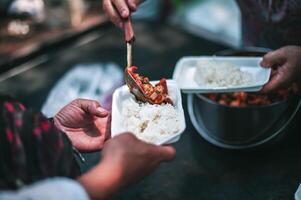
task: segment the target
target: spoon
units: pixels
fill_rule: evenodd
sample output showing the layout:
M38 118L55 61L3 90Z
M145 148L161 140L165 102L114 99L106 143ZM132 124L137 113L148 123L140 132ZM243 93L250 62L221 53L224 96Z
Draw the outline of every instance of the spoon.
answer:
M131 93L139 100L143 102L147 102L144 91L140 84L139 85L131 72L130 67L132 67L132 45L135 39L134 33L131 20L130 17L124 22L124 35L127 46L127 66L124 72L125 80L126 83L129 88Z

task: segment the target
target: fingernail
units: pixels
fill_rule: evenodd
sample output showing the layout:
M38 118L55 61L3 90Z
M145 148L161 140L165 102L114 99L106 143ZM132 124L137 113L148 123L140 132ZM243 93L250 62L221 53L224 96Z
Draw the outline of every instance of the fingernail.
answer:
M109 114L108 113L104 108L100 107L98 107L97 110L103 115Z
M125 10L124 9L121 13L122 17L124 17L124 18L128 17L128 12Z

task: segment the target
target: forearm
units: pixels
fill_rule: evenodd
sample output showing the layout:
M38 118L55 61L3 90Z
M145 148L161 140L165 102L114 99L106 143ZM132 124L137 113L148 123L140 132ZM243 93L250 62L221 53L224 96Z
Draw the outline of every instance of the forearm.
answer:
M120 179L121 175L119 167L115 167L111 165L109 165L103 161L98 165L89 171L78 178L79 183L84 187L86 191L89 195L92 200L104 200L109 199L116 194L121 187L120 183Z

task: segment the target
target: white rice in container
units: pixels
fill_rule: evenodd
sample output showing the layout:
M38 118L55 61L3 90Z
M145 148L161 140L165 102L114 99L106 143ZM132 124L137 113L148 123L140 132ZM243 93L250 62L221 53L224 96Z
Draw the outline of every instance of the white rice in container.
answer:
M177 114L176 108L169 104L154 105L147 103L138 103L133 99L129 99L124 101L122 105L122 112L123 124L126 130L133 133L138 138L146 142L155 144L165 138L177 133L180 129L180 120Z
M219 87L240 86L247 85L251 83L252 81L252 76L249 72L245 72L236 67L231 63L227 62L222 62L212 61L210 62L206 61L202 61L197 63L197 67L196 72L194 78L197 83L201 85L204 85L208 87Z

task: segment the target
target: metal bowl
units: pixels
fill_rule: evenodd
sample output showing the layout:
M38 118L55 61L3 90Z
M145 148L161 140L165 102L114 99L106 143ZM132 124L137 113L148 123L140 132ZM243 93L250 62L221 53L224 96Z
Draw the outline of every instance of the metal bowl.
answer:
M198 117L202 119L205 127L207 131L211 133L212 137L229 144L246 144L256 140L256 139L264 134L268 130L275 125L280 117L285 112L289 105L289 100L282 101L274 103L269 105L246 107L240 108L241 107L236 107L221 105L213 101L202 95L197 94Z
M288 99L267 105L247 107L235 107L219 104L200 94L188 94L188 109L191 121L201 136L211 143L220 147L234 149L242 149L257 146L266 143L279 135L284 133L286 128L294 117L301 104L299 96L294 96ZM255 48L251 48L252 52L250 49L245 50L245 55L243 50L230 51L230 50L219 53L216 55L247 56L259 56L265 54L263 53L269 50L260 48L257 52Z
M205 119L213 113L207 113L201 108L211 103L209 99L205 100L209 102L202 101L196 94L189 94L187 103L190 120L195 128L202 137L210 143L219 147L230 149L247 149L260 146L277 140L285 135L291 122L294 118L301 105L300 97L296 96L285 102L268 105L269 108L265 108L261 106L258 112L253 109L257 108L247 108L245 109L227 106L218 105L215 103L210 105L211 109L218 109L214 113L219 115L220 113L217 112L220 108L224 119L227 118L231 126L226 125L217 120L212 117L209 118L210 122L209 123L218 128L213 128L216 130L222 130L222 133L214 132L208 130L208 120ZM273 107L282 110L285 106L286 108L281 114L277 114L278 118L274 117L273 121L265 118L262 124L262 130L256 129L260 132L255 131L253 127L257 126L258 120L256 119L260 113L260 111L264 111L266 115L268 110L272 110ZM253 119L248 116L248 112L259 114L253 116ZM236 119L231 119L231 114L236 115ZM237 121L235 120L243 115L247 118L242 118ZM248 127L252 127L254 132L248 130ZM264 122L268 121L268 126L264 126Z

